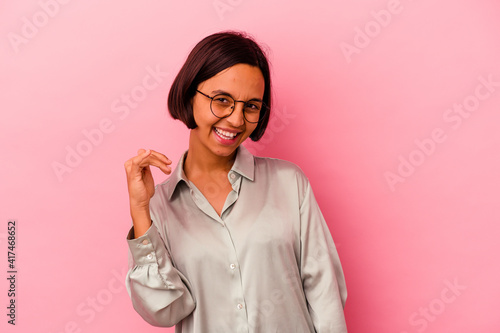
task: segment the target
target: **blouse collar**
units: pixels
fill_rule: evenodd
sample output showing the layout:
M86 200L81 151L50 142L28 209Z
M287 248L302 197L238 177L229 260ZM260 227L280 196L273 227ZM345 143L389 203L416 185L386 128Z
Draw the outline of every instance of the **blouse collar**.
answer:
M240 145L237 149L235 162L234 162L230 172L235 172L251 181L254 181L254 156L250 153L246 147ZM184 172L183 168L185 157L188 151L185 151L181 157L176 167L171 175L166 182L166 188L168 200L170 200L173 194L177 188L179 183L182 181L189 186L189 182Z

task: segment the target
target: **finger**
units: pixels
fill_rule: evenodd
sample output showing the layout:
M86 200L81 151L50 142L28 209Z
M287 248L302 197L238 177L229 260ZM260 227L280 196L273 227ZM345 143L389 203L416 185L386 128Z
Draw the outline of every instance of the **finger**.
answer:
M147 150L142 148L137 151L137 155L148 156L151 151L152 150L147 149Z
M135 177L141 174L142 172L142 168L144 168L147 164L142 163L144 160L150 153L151 152L144 149L139 149L138 151L138 155L131 158L125 162L125 167L126 171L129 176Z
M147 167L151 165L157 167L163 172L167 175L171 173L171 167L168 165L172 163L171 162L170 160L168 163L164 160L167 158L163 155L163 157L155 155L150 154L138 161L138 166L139 168L143 168Z
M150 165L156 166L164 173L168 175L171 173L171 168L168 166L173 162L165 156L165 155L149 149L142 149L142 148L138 150L138 155L128 160L125 165L127 171L132 177L136 177L142 175L142 169Z
M128 173L129 172L133 171L138 172L137 168L140 168L139 165L150 153L150 150L140 149L139 149L137 153L138 155L131 158L125 162L125 167Z
M141 148L141 149L138 150L138 156L146 157L150 155L150 154L155 156L162 160L167 164L171 164L172 162L170 159L163 154L150 149L146 150Z
M159 159L163 161L167 164L171 164L172 162L168 157L161 153L157 152L153 150L151 150L151 155L158 157Z
M151 171L150 166L146 166L146 167L142 169L142 177L145 179L149 178L152 179L152 175Z
M143 157L141 161L139 162L139 166L152 165L157 167L164 173L168 175L170 174L172 170L169 166L173 162L164 155L164 154L157 152L153 150L144 150L146 151L139 150L143 153L139 156Z
M133 179L137 182L141 182L143 179L147 178L148 174L151 174L150 167L148 166L144 166L146 167L139 168L137 172L130 173L131 180L132 179Z

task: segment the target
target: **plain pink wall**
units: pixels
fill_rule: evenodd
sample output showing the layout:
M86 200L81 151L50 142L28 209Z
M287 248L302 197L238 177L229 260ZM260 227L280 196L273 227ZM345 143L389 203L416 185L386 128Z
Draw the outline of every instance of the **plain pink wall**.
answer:
M227 29L245 30L270 47L275 93L275 120L260 144L247 144L255 154L286 159L296 163L307 173L338 248L348 285L346 316L350 333L500 332L499 242L500 134L500 80L499 5L493 1L361 1L251 1L247 0L193 1L1 1L0 5L0 71L1 213L0 245L2 277L7 269L6 230L8 219L17 219L17 328L13 328L2 314L1 332L174 332L151 327L134 312L123 284L127 267L127 245L125 239L130 223L123 163L141 147L157 149L176 161L187 146L188 131L166 113L166 99L171 82L192 47L207 34ZM1 278L0 295L3 313L7 304L7 280ZM70 150L78 150L84 157L67 157ZM128 106L122 99L124 94L135 96ZM157 182L165 178L156 171Z

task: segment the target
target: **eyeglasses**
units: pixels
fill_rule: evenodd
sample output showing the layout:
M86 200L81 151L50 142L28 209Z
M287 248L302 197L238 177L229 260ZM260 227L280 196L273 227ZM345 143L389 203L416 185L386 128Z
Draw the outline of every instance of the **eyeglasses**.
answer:
M244 119L250 123L258 123L260 116L261 111L265 113L267 108L263 102L258 100L242 101L236 100L229 95L225 94L218 94L212 97L203 93L197 89L196 91L211 100L210 108L213 115L219 118L224 118L230 116L234 111L236 102L244 103L243 111Z

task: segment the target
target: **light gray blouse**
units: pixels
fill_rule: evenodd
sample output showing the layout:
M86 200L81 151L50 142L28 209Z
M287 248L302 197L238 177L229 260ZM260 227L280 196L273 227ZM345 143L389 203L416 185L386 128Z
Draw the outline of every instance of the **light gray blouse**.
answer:
M156 326L176 326L175 333L214 332L290 333L325 332L339 333L347 332L343 310L347 294L343 272L333 240L315 199L308 180L301 170L294 164L278 159L255 157L245 147L239 146L234 164L227 176L234 189L229 193L220 217L204 196L186 177L183 171L184 155L168 180L156 186L156 191L149 204L153 224L144 235L135 239L131 228L127 238L133 261L127 276L127 289L136 311L149 323Z

